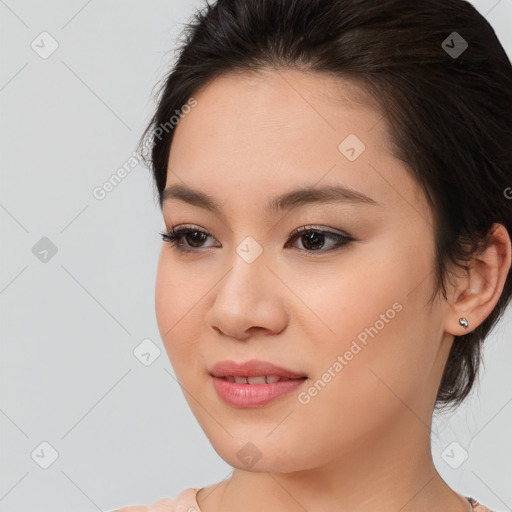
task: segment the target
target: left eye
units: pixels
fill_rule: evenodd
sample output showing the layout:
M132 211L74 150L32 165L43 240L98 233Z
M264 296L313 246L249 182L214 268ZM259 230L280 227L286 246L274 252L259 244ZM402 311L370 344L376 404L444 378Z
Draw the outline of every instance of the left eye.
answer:
M354 240L350 236L342 234L311 227L302 227L295 231L290 235L290 239L293 240L298 238L306 248L301 250L309 252L314 252L324 248L325 242L326 239L330 239L334 242L329 249L325 249L323 252L334 250L343 246Z
M331 251L346 245L355 239L347 235L310 227L301 227L290 234L290 238L285 247L289 246L292 240L299 239L305 248L298 248L309 256L312 255L306 253L317 252L323 249L323 252ZM200 249L213 246L201 246L209 238L213 238L210 234L199 229L188 227L182 227L180 228L173 228L166 233L160 232L163 241L170 243L173 248L180 252L196 252ZM330 248L324 249L326 239L331 239L333 242Z

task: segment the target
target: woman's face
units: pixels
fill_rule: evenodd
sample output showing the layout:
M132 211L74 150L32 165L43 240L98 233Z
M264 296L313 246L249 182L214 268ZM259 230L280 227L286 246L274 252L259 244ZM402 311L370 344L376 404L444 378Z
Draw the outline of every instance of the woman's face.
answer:
M432 217L423 193L390 152L384 118L359 95L357 87L316 74L287 70L220 77L194 95L197 104L178 122L170 154L166 188L179 185L210 196L220 208L219 213L171 194L163 203L165 228L186 226L207 235L182 235L174 247L166 241L162 245L156 281L156 312L159 329L175 373L194 414L216 451L232 466L253 471L291 471L324 465L358 448L420 432L427 441L432 408L451 340L444 328L447 312L445 302L427 303L433 292L434 243ZM264 360L306 376L293 390L263 405L247 407L228 403L218 395L210 371L215 363L226 360L240 361ZM307 191L302 200L288 201L280 208L269 208L270 201L299 189ZM365 201L328 191L329 187L345 187L371 198ZM295 229L312 225L314 230L289 237ZM251 463L243 456L255 454Z

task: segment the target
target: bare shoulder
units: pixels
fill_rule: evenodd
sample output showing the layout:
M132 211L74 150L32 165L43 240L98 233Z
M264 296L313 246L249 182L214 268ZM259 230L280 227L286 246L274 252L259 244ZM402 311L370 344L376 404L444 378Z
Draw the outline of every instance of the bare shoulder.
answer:
M171 498L162 498L155 502L144 506L142 505L130 506L114 510L110 512L175 512L175 510L200 512L200 509L196 499L196 495L200 489L193 487L184 489L181 493Z
M476 499L472 498L468 498L468 499L473 507L473 512L495 512L490 509L486 507L479 503Z
M124 508L114 510L113 512L174 512L174 508L175 500L171 498L163 498L151 504L145 506L141 505L124 507Z
M474 512L495 512L490 509L480 504L477 504L473 509Z

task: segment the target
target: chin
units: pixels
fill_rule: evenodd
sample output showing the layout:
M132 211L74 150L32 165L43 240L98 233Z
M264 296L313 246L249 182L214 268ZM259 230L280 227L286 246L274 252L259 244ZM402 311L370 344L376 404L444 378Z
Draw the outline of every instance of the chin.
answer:
M228 440L224 435L222 442L215 442L214 438L209 440L217 453L228 465L240 470L258 473L262 472L283 473L304 470L309 467L300 450L294 445L286 445L281 437L276 436L272 441L267 437L269 431L266 427L259 433L253 436L244 428L245 435L239 437L235 431L229 430L233 437ZM315 467L313 462L310 467ZM288 436L288 441L292 440Z

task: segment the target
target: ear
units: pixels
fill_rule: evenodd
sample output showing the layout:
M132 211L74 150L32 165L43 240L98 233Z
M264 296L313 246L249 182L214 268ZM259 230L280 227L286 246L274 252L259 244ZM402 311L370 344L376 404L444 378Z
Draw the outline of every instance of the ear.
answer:
M479 253L475 254L469 265L469 271L462 276L457 277L456 283L450 298L449 311L445 323L445 331L456 336L460 336L472 331L482 323L493 310L501 295L511 264L511 240L506 228L501 224L494 223L490 230L490 236L487 244ZM467 329L460 325L459 320L462 317L466 318L469 324Z

